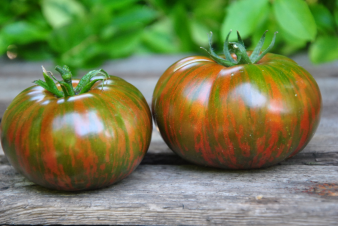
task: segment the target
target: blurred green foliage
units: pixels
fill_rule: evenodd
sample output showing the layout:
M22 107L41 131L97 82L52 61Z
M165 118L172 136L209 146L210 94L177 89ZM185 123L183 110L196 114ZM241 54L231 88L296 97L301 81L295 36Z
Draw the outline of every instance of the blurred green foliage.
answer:
M288 55L303 50L308 50L310 59L315 63L327 62L338 59L338 0L216 0L210 1L196 0L83 0L2 0L0 10L0 56L10 52L25 60L37 60L52 59L58 64L67 64L73 69L98 67L107 59L123 57L133 54L199 52L199 46L207 47L209 31L213 31L215 49L221 49L223 41L230 29L239 30L247 46L252 49L265 30L269 30L265 47L269 44L274 31L279 31L273 52ZM235 31L230 38L235 40Z

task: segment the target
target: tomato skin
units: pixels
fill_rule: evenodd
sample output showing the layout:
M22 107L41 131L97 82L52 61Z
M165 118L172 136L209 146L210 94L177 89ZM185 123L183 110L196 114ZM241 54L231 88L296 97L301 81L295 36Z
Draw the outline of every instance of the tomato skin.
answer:
M206 57L197 56L185 58L175 63L166 70L159 80L153 93L152 106L153 117L162 137L172 151L187 160L200 165L230 169L249 169L267 167L278 163L298 153L305 147L312 137L319 123L322 103L319 87L311 75L289 58L282 56L268 53L256 64L249 64L226 67L218 64L211 59Z
M102 87L102 82L97 82L88 93L65 98L57 98L52 94L39 86L33 86L20 93L9 106L4 114L1 124L1 143L6 156L14 168L30 180L45 187L53 189L71 191L94 189L104 187L121 180L129 175L140 163L147 151L150 143L152 130L152 122L150 109L142 94L134 86L115 76L111 76L111 78L105 81ZM79 80L73 80L74 87L78 84Z

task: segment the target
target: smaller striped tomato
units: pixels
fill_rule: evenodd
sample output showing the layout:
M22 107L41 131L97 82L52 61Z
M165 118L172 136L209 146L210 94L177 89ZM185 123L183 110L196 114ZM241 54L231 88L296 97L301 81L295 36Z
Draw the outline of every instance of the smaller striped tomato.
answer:
M173 151L183 158L197 164L215 167L233 169L248 169L266 167L276 164L304 149L312 137L319 123L321 108L321 94L317 83L309 73L292 60L283 56L267 53L274 43L275 35L271 44L264 52L260 53L265 37L265 33L253 52L246 51L242 40L238 32L238 42L228 43L229 33L224 45L224 56L219 56L214 53L211 47L211 34L209 39L210 44L209 57L195 56L184 58L175 63L166 70L159 80L154 90L152 104L153 118L164 140Z
M80 80L72 80L70 71L66 65L62 68L57 66L56 70L60 72L63 79L55 84L52 78L48 74L43 68L44 81L40 80L33 82L39 85L27 88L14 99L5 112L1 124L1 143L6 156L15 169L30 180L42 186L53 189L71 191L94 189L104 187L121 180L129 175L139 164L143 158L150 144L152 128L151 113L148 105L142 94L132 85L120 78L113 76L109 76L104 70L95 70L90 72Z

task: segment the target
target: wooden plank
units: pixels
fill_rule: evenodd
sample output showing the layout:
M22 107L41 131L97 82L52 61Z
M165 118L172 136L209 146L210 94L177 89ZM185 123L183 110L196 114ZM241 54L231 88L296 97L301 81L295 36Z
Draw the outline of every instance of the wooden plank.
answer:
M136 171L123 181L104 189L92 191L73 193L68 193L48 190L27 181L13 170L10 166L2 164L0 168L1 187L0 200L0 221L4 224L147 224L185 224L194 225L217 224L282 224L289 223L303 225L334 225L338 220L338 175L336 166L328 166L282 165L260 170L248 171L227 171L188 165L173 166L167 165L140 165Z

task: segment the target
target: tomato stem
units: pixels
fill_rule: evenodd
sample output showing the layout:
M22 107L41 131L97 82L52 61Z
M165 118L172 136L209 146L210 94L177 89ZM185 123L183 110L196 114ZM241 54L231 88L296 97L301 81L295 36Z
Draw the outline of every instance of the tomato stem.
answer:
M75 95L84 93L89 91L94 84L98 81L106 80L110 76L107 72L101 69L88 72L85 76L82 77L78 84L74 90L72 83L72 74L68 66L65 65L61 68L60 66L56 66L55 69L57 71L61 74L63 81L56 79L50 71L50 76L42 65L43 74L45 81L39 80L32 82L42 87L48 91L54 94L57 98L73 96ZM53 79L60 85L62 91L58 89ZM103 77L99 77L100 74ZM92 78L97 77L94 79Z
M229 42L229 37L232 31L231 29L226 37L223 48L223 51L225 58L219 56L213 51L212 46L212 32L210 32L209 39L209 50L202 47L201 48L206 51L209 55L211 59L212 59L217 63L224 66L229 67L236 65L245 64L256 64L273 46L275 42L277 32L275 32L272 41L267 49L261 53L261 49L264 43L266 31L264 33L256 47L249 58L244 43L238 31L237 30L237 34L238 42ZM236 60L231 56L231 52L235 54L238 60Z
M210 31L209 38L209 50L208 50L203 47L199 47L206 51L213 60L220 64L224 66L232 66L236 65L236 63L231 56L229 52L229 56L227 55L225 55L226 59L222 58L215 53L212 48L212 37L213 33L211 32ZM230 55L230 59L229 57Z

